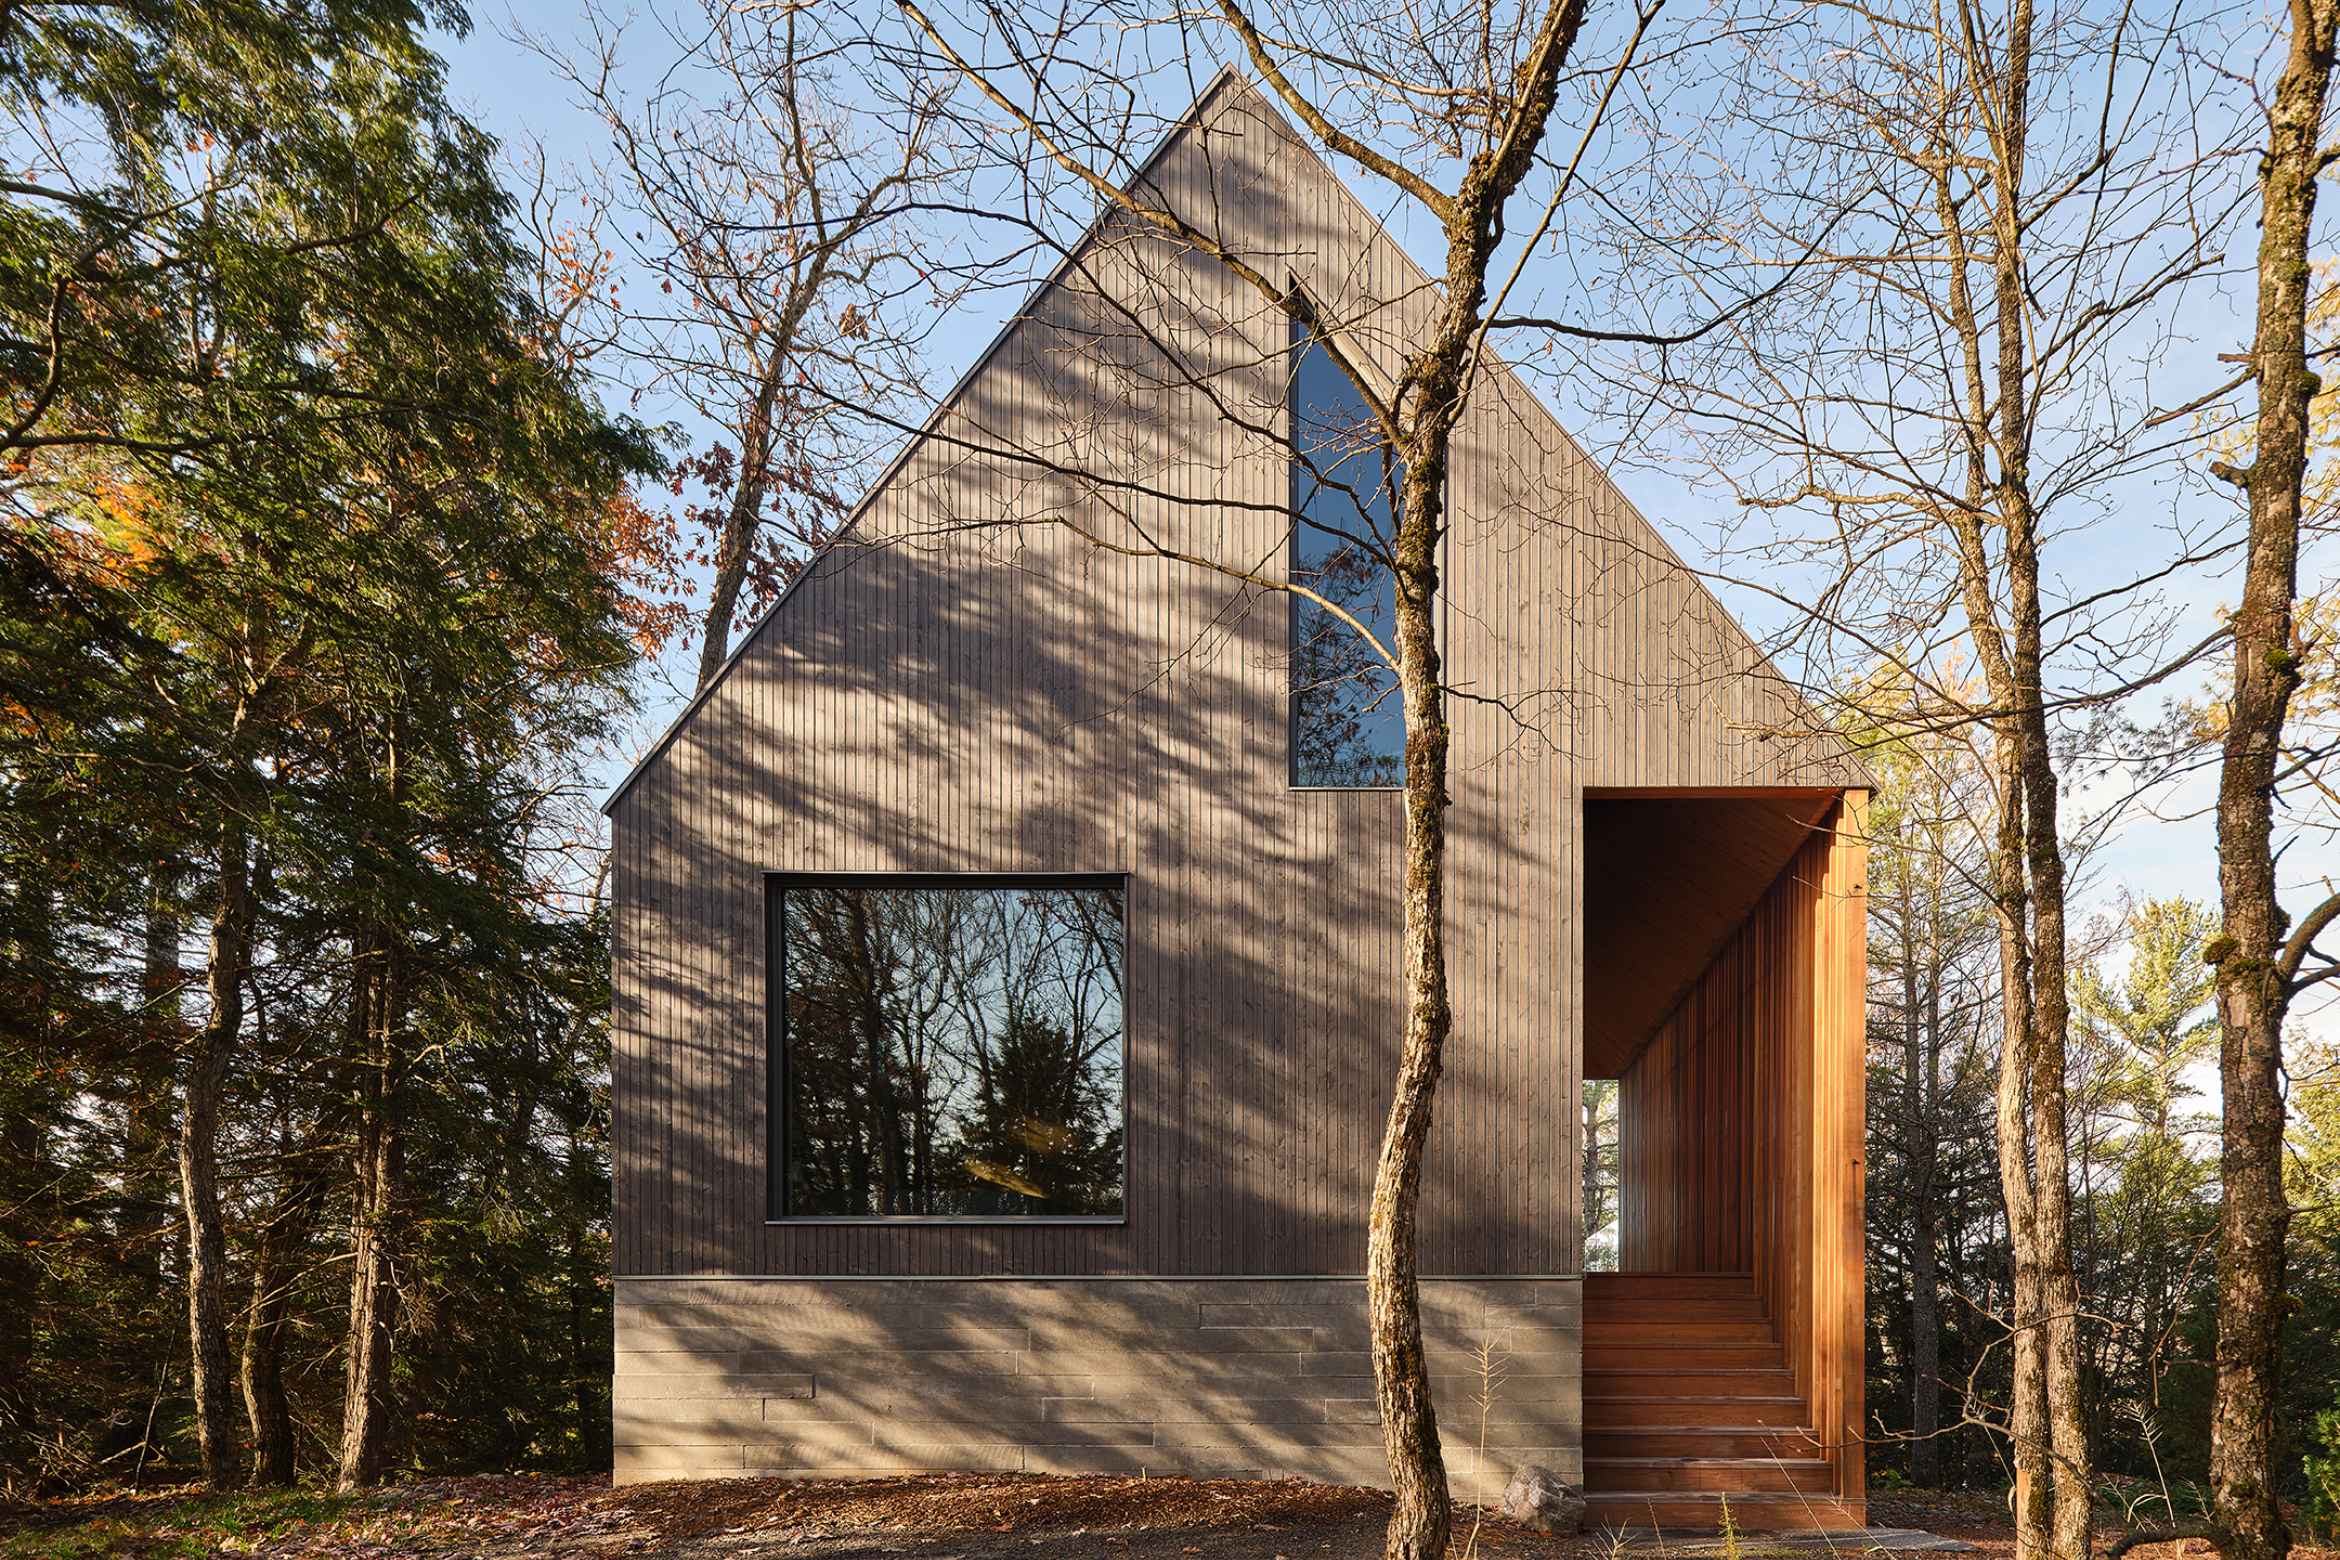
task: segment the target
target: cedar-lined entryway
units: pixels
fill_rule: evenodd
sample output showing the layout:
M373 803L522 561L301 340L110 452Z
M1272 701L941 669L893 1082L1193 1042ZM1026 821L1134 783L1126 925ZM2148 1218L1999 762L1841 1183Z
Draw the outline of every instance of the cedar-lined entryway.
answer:
M1616 1525L1713 1526L1726 1496L1740 1525L1752 1529L1858 1526L1865 1514L1861 1317L1865 912L1864 793L1824 791L1594 793L1586 798L1586 1075L1619 1080L1620 1274L1587 1277L1585 1331L1586 1482L1595 1521Z

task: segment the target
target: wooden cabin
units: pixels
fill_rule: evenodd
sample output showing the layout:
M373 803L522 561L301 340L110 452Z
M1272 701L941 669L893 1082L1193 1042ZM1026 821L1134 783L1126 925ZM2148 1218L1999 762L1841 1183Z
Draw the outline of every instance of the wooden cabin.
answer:
M616 1476L622 1479L968 1469L1385 1479L1362 1314L1366 1203L1400 1039L1400 800L1393 690L1328 609L1385 621L1389 463L1358 417L1356 385L1390 373L1433 288L1359 200L1259 94L1232 74L1213 83L1132 177L1200 239L1109 217L1042 284L811 565L614 795ZM1449 1465L1462 1497L1486 1499L1526 1463L1584 1482L1600 1524L1711 1524L1726 1496L1743 1528L1837 1528L1862 1521L1863 770L1518 376L1491 364L1456 439L1442 634L1454 699L1448 939L1455 1012L1422 1206L1422 1291ZM1585 1272L1583 1084L1620 1080L1620 1273ZM1213 248L1289 282L1306 320L1240 277ZM1484 1426L1473 1404L1483 1346L1501 1374ZM1252 573L1164 561L1150 547L1242 565ZM1254 582L1307 581L1308 600Z

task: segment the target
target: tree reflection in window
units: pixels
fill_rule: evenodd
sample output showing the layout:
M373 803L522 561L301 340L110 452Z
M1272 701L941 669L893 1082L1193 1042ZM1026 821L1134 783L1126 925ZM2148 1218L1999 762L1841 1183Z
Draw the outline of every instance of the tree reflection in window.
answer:
M787 1216L1097 1216L1123 1213L1124 1008L1121 881L1050 879L949 885L781 879L775 891L783 1008L781 1212Z
M1296 325L1290 403L1293 448L1291 578L1338 606L1387 645L1395 638L1395 583L1388 559L1394 541L1397 492L1403 473L1353 382L1321 341ZM1290 617L1291 783L1307 787L1401 786L1404 777L1402 702L1394 674L1373 647L1346 622L1314 601L1294 595Z

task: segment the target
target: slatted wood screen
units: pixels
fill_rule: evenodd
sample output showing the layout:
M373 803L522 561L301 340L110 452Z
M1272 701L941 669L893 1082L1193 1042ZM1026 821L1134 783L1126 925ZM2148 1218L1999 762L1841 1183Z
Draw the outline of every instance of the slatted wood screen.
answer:
M1839 1469L1839 1494L1857 1499L1864 1491L1862 1312L1866 905L1865 795L1852 791L1824 821L1619 1081L1621 1267L1628 1271L1751 1272L1786 1346L1796 1382Z

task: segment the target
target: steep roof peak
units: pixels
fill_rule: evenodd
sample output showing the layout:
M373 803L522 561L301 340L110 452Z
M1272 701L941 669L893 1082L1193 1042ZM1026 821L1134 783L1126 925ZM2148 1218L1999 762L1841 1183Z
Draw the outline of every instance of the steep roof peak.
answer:
M1065 246L1057 264L1033 287L916 429L906 428L902 445L823 548L742 635L713 678L693 696L610 792L601 810L609 814L659 761L759 642L827 552L849 541L871 508L968 395L1023 322L1036 316L1039 304L1073 274L1085 253L1098 243L1116 208L1105 199L1079 239ZM1119 189L1126 193L1144 187L1189 133L1218 124L1238 104L1245 117L1267 128L1305 158L1352 218L1369 232L1387 236L1389 229L1267 92L1243 70L1223 64L1176 118L1170 121ZM1653 557L1680 570L1733 632L1745 636L1733 617L1657 529L1620 492L1616 497ZM1542 397L1518 378L1508 361L1489 352L1485 372L1505 377L1521 405L1531 407L1556 437L1590 468L1599 468ZM1405 293L1435 293L1442 285L1392 240L1391 246L1408 275ZM1865 781L1865 767L1838 738L1841 761ZM1759 670L1778 676L1768 659L1758 654ZM1811 707L1790 684L1789 693L1808 714Z

